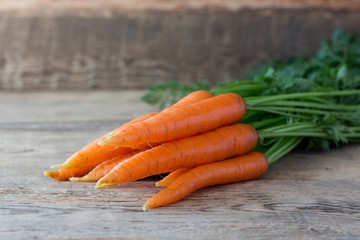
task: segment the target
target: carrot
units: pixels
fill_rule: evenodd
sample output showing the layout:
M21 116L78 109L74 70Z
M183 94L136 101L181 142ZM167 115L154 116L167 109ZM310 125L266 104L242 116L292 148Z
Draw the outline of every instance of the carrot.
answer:
M245 155L236 157L218 162L198 166L188 171L174 180L169 186L152 197L144 204L143 209L145 211L149 208L153 208L168 205L184 198L191 193L197 190L209 186L230 183L255 179L263 175L268 170L268 162L266 157L264 154L257 152L252 152Z
M187 95L178 101L178 102L162 111L163 112L165 112L178 107L183 107L183 106L192 104L214 96L213 94L208 91L203 90L199 90L191 93ZM107 145L111 145L115 146L118 144L113 144L111 140L110 142L109 139L117 138L116 137L116 133L118 129L110 133L105 136L106 138L98 142L98 145L102 146ZM155 142L150 143L148 142L144 144L135 144L130 147L132 148L139 149L143 149L148 147L149 146L154 146L160 144Z
M126 155L132 152L132 150L127 148L123 148L112 146L101 147L106 143L106 138L113 136L115 132L132 124L143 121L152 117L159 113L157 112L153 112L144 115L129 122L111 132L89 144L79 151L70 157L65 163L57 165L52 166L51 168L76 168L81 166L85 166L94 167L101 163L114 157L119 156ZM213 96L210 92L204 91L197 91L183 98L176 104L173 106L181 106L199 101ZM148 144L144 145L138 146L136 147L142 149L148 148ZM155 145L158 143L150 143L150 147Z
M164 110L165 111L175 107L180 107L202 101L203 100L213 97L214 95L208 91L204 90L198 90L187 95L181 99L176 103L170 107Z
M51 168L59 168L66 169L83 167L87 166L88 167L94 167L101 163L114 157L122 155L126 155L132 152L134 150L127 148L108 146L100 146L96 143L106 138L105 135L96 140L82 148L82 149L71 156L65 163L57 165L51 166ZM129 125L149 118L157 114L157 112L153 112L144 115L131 121L116 129L119 130ZM106 135L111 135L113 133L111 132Z
M190 170L189 168L182 168L177 170L176 170L167 175L166 177L161 180L157 182L156 181L156 186L161 187L166 187L170 185L175 179L184 173Z
M130 147L134 145L144 144L150 142L166 142L210 131L219 127L235 123L242 119L246 111L246 106L244 101L239 95L232 93L228 93L213 97L188 105L171 109L162 112L151 118L144 121L133 124L125 128L118 130L111 138L107 139L108 144L112 145L116 145L124 147Z
M88 173L92 170L92 167L78 167L80 168L68 169L61 169L50 171L46 171L45 170L44 175L48 177L53 178L59 181L67 181L72 177L78 177L83 176Z
M234 124L234 125L222 127L210 132L186 138L171 142L165 143L159 146L140 153L116 166L113 170L106 175L97 182L96 188L101 188L118 184L129 182L152 175L170 172L182 168L188 168L211 162L218 161L237 155L244 154L251 151L256 145L258 138L256 130L250 125L246 124Z
M75 177L75 176L70 178L70 181L75 182L96 182L108 173L116 166L121 162L135 155L141 151L135 151L135 152L125 155L113 158L102 163L98 165L91 171L86 175L81 177Z

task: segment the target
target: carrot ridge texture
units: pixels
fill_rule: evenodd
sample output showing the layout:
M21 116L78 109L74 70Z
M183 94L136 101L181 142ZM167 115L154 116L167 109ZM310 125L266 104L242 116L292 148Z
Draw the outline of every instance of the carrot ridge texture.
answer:
M190 168L183 168L174 171L170 173L164 178L161 180L157 182L156 181L156 186L159 187L166 187L170 185L175 179L186 172L190 170Z
M127 155L119 156L106 161L98 165L91 171L86 175L81 177L77 177L75 176L70 178L69 180L73 182L96 182L108 173L116 166L121 162L135 155L141 151L136 151Z
M95 168L94 167L103 162L112 158L123 155L126 155L132 152L133 150L129 148L116 147L112 146L100 146L96 143L105 139L106 135L105 135L87 145L77 152L75 153L62 164L51 166L51 168L61 168L66 169L84 167L86 166ZM150 118L159 112L153 112L144 115L133 120L121 126L115 130L113 132L132 124ZM111 132L107 134L107 135L111 135L113 133Z
M237 155L241 155L249 152L257 145L258 137L256 130L251 125L245 124L233 124L233 125L222 127L212 131L202 134L170 142L165 143L159 146L140 153L122 162L106 175L97 182L96 188L101 188L127 182L131 182L148 176L173 171L182 168L189 168L210 162L219 161Z
M170 109L161 112L153 117L138 123L132 124L115 132L113 136L107 139L108 143L112 145L116 145L124 147L129 147L136 145L144 144L150 142L165 142L195 135L213 130L219 127L235 123L241 120L244 116L246 112L246 105L244 101L239 95L232 93L228 93L213 97L191 104Z
M49 171L45 171L44 174L44 175L48 177L53 178L59 181L68 181L70 178L75 177L80 177L85 175L90 172L93 168L91 167L78 167L80 168L68 169L61 169Z
M144 204L143 209L145 211L149 208L154 208L171 204L184 198L191 193L199 189L209 186L220 184L224 184L255 179L263 175L268 170L268 162L266 157L264 154L257 152L252 152L245 155L235 157L230 159L198 166L186 172L174 180L169 186L152 197Z
M171 106L163 110L162 112L167 112L167 111L188 105L213 97L214 95L208 91L203 90L199 90L191 93L187 95L178 101L178 102ZM113 131L105 136L105 138L98 142L98 145L102 146L106 145L111 146L119 146L119 144L117 144L117 132L121 130L122 128ZM130 146L131 148L138 149L143 149L144 147L153 146L159 145L160 142L145 142L147 143L139 144L134 144ZM130 122L125 126L130 126L130 125L135 122ZM145 120L147 119L142 119Z

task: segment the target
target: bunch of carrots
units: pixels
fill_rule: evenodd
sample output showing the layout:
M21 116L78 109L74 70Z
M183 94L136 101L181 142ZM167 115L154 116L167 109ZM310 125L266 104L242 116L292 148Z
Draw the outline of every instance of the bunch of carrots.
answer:
M358 142L360 138L360 128L355 125L359 122L358 114L352 119L347 120L349 125L339 124L338 120L352 114L360 112L359 106L342 106L326 102L329 96L343 96L360 94L359 90L302 93L243 98L233 92L223 93L216 96L207 91L202 90L191 93L163 111L150 113L133 120L87 145L62 164L51 166L57 170L43 172L47 176L61 181L84 182L96 182L96 188L102 188L138 180L153 175L171 173L155 185L165 188L145 202L143 210L167 205L180 200L196 190L212 185L231 183L259 178L267 171L269 165L276 161L306 140L323 139L332 139L336 144L340 142Z

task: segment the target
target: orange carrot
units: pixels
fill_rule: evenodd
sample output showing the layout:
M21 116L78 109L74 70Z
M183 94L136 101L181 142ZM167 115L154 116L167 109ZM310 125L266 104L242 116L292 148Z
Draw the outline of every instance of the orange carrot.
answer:
M125 155L113 158L102 163L98 165L91 171L86 175L81 177L75 177L75 176L70 178L70 181L75 182L96 182L108 173L116 166L121 162L135 155L141 151L134 151L134 152L127 155Z
M207 91L203 90L199 90L191 93L187 95L178 101L178 102L162 111L163 112L165 112L178 107L183 107L183 106L192 104L198 102L202 101L202 100L210 98L214 96L213 94ZM102 146L107 145L112 145L116 146L118 144L112 144L112 140L108 140L111 139L116 138L116 134L117 130L116 130L104 136L107 137L98 142L98 145ZM141 144L135 144L130 147L132 148L139 149L143 149L148 147L149 146L151 147L159 145L159 143L153 142L152 143L148 142L147 143Z
M170 185L175 179L184 173L190 170L190 168L182 168L177 170L176 170L167 175L166 177L161 180L157 182L156 181L156 186L161 187L166 187Z
M198 90L187 95L176 103L170 107L164 110L165 111L175 107L180 107L202 101L203 100L213 97L214 95L208 91L202 90Z
M122 162L106 175L97 182L96 188L101 188L118 184L129 182L152 175L170 172L182 168L188 168L211 162L218 161L237 155L244 154L251 151L256 146L258 138L256 130L251 125L245 124L234 124L234 125L222 127L210 132L162 144L162 145L140 153Z
M89 167L94 167L103 162L117 156L126 155L132 152L134 150L127 148L108 146L100 146L96 143L106 138L104 136L100 138L87 145L79 151L72 155L65 163L57 165L52 166L51 168L61 168L66 169L82 167L88 166ZM115 130L120 130L120 129L137 122L142 121L151 117L157 114L157 112L153 112L144 115L129 122ZM111 135L112 133L106 135Z
M127 123L111 132L89 144L69 158L65 163L57 165L52 166L52 168L77 168L81 166L85 166L94 167L103 162L112 158L119 156L126 155L132 152L133 150L126 148L117 147L111 146L100 146L106 143L105 139L109 137L114 135L114 133L132 124L143 121L152 117L159 113L157 111L152 113L146 114ZM182 106L188 104L194 103L213 96L212 94L206 91L197 91L183 98L176 104L173 106ZM141 149L148 148L148 144L145 145L139 146L137 147ZM150 143L150 146L154 146L157 143ZM103 143L98 145L98 142Z
M143 144L150 142L166 142L210 131L219 127L235 123L241 120L245 114L246 110L246 106L244 101L239 95L232 93L227 93L200 101L192 104L174 108L164 111L149 119L128 126L117 131L111 138L107 139L108 144L126 147Z
M44 175L48 177L53 178L59 181L67 181L72 177L79 177L83 176L88 173L92 170L92 167L78 167L80 168L68 169L61 169L50 171L46 171L45 170Z
M145 211L149 208L153 208L168 205L182 199L191 193L197 190L209 186L230 183L255 179L263 175L268 170L268 162L266 157L264 154L257 152L252 152L245 155L236 157L222 161L203 165L193 168L177 178L165 189L156 194L145 203L143 210Z

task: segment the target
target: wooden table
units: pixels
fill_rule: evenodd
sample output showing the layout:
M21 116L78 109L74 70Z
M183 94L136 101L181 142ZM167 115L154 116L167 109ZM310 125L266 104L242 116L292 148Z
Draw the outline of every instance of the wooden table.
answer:
M144 201L160 190L153 185L156 179L152 178L101 190L95 189L93 183L58 182L43 176L43 171L49 169L50 165L63 162L68 156L90 141L130 119L153 109L139 100L143 92L134 91L120 92L72 92L0 93L0 239L61 239L65 238L78 239L140 239L245 239L310 239L360 239L360 190L359 161L360 149L359 145L352 145L326 153L298 153L292 154L270 167L268 173L259 180L206 188L191 195L184 200L170 206L143 212L142 207Z

